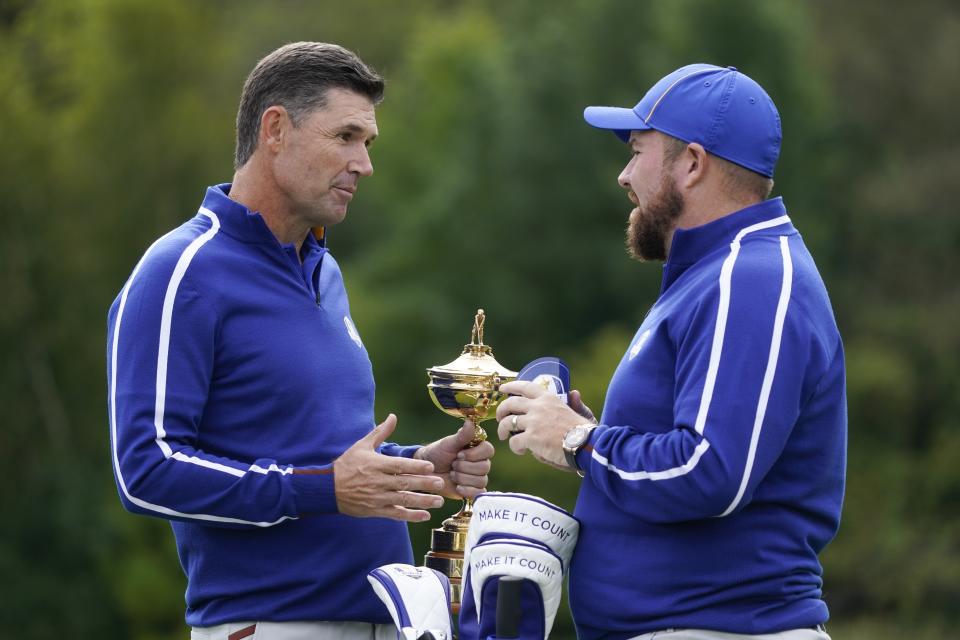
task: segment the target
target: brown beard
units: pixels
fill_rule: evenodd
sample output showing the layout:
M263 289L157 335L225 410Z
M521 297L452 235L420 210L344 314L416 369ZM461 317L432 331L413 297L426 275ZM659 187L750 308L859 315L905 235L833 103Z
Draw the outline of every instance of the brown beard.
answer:
M664 175L658 192L647 206L642 208L638 207L636 215L631 214L626 233L627 252L638 261L665 261L667 257L667 239L674 229L677 220L682 214L685 204L682 194L678 190L675 180L668 175Z

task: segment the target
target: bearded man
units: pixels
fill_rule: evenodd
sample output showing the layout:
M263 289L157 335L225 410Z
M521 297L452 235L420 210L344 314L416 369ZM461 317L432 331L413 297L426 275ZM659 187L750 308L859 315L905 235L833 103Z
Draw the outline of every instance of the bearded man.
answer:
M827 607L822 598L822 569L817 556L838 531L844 487L846 447L846 407L843 347L824 284L780 197L768 200L781 140L780 118L772 99L756 82L732 67L697 64L682 67L657 82L634 108L588 107L583 116L591 126L612 131L629 146L631 157L618 180L635 206L630 214L626 241L631 255L643 261L665 261L660 295L635 334L609 384L603 412L598 421L573 391L569 406L536 384L515 381L501 387L512 395L498 409L500 439L510 438L511 450L583 476L575 513L582 524L570 571L570 600L579 638L690 640L745 638L826 640Z

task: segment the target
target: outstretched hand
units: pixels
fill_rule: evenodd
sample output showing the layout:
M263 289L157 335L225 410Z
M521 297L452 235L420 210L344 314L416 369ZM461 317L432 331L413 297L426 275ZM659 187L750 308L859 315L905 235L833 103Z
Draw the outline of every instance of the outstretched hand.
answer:
M444 482L434 474L435 468L431 461L382 455L376 451L395 430L398 418L391 413L386 420L344 452L333 464L337 506L340 513L360 517L383 517L401 521L420 522L428 520L431 514L425 510L442 506L444 500L439 494L444 488Z
M442 494L452 498L474 498L485 490L491 465L490 460L496 451L490 442L484 441L474 447L466 448L473 438L475 430L473 422L468 420L456 433L436 441L421 448L413 457L433 463L435 474L443 480Z

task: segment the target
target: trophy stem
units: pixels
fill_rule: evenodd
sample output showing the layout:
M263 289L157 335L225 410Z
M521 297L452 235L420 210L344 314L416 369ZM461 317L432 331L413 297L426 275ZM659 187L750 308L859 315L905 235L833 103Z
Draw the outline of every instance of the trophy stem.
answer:
M457 518L464 519L468 521L472 516L472 508L473 500L470 498L463 498L461 509L452 517Z
M452 519L463 523L463 529L469 528L469 522L472 515L473 498L464 498L462 504L461 508L457 513L452 516ZM478 423L474 423L474 438L467 444L467 448L472 448L477 446L488 439L485 431Z
M463 559L468 529L472 515L473 499L464 497L460 511L444 520L441 527L431 531L431 548L425 556L425 566L438 570L449 577L451 584L451 608L454 614L458 614L462 595ZM475 447L487 439L486 433L476 422L474 437L466 448Z

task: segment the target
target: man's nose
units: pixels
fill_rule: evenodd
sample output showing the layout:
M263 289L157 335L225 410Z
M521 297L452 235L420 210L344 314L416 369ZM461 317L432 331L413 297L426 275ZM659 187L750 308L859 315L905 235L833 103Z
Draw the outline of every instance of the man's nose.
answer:
M618 184L623 188L627 190L631 190L631 185L629 180L630 168L630 163L628 163L621 172L618 178Z
M367 146L363 146L357 156L349 162L347 169L352 173L357 173L359 176L364 177L372 175L374 171Z

